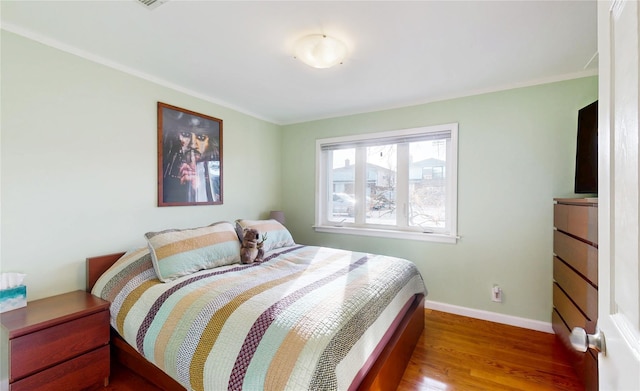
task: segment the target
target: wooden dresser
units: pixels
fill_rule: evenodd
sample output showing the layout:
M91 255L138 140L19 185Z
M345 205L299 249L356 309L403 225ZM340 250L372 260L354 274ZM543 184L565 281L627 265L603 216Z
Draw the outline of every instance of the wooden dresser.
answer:
M26 307L6 312L0 315L3 332L3 344L8 343L9 363L9 391L32 390L82 390L90 387L107 385L110 372L110 350L109 303L84 291L77 291L29 302Z
M582 353L573 350L568 338L573 327L582 327L590 334L595 333L598 311L598 208L597 199L559 199L554 200L554 216L553 299L552 325L556 334L564 343L578 376L582 379L586 390L598 390L598 365L597 356L592 350Z

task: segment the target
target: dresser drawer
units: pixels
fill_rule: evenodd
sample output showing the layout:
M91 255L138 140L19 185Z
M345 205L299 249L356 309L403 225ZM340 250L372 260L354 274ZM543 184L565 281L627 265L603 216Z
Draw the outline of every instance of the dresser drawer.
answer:
M553 303L554 307L567 325L570 330L576 327L583 327L588 333L593 334L595 331L596 320L592 321L588 319L559 287L557 283L553 283Z
M597 222L598 208L594 206L572 205L558 203L554 205L554 225L557 229L593 243L597 244L598 236L598 226Z
M94 385L107 385L105 379L109 378L110 368L110 357L109 346L107 345L70 360L13 383L10 386L10 391L30 391L34 390L43 391L76 390L82 390Z
M558 258L554 256L553 267L553 275L556 282L573 300L578 307L585 313L590 320L595 320L598 316L598 290Z
M109 344L109 311L100 311L99 312L48 328L20 336L9 341L11 354L10 381L12 382L41 370L105 345Z
M598 282L598 249L595 247L558 231L554 231L554 252L557 256L584 276L595 285L597 286Z
M583 353L577 351L570 345L570 331L575 327L582 327L590 334L594 333L598 315L598 199L576 198L572 199L556 198L554 206L553 256L553 299L552 326L554 331L566 347L566 352L579 378L583 381L586 391L598 391L598 365L597 356L590 351Z
M588 352L584 353L576 351L571 345L570 338L570 331L556 310L552 311L552 324L554 332L566 347L567 355L578 375L585 385L585 391L594 391L598 390L598 364L597 357L589 350Z

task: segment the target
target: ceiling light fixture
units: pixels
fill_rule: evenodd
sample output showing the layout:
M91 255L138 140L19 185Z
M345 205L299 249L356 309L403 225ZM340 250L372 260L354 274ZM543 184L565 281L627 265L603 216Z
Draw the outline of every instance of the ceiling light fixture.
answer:
M152 10L170 0L137 0L138 4L142 5L146 8L150 10Z
M299 59L306 64L315 68L328 68L342 63L347 53L347 47L343 42L335 38L322 34L312 34L304 37L297 41L295 45L295 58Z

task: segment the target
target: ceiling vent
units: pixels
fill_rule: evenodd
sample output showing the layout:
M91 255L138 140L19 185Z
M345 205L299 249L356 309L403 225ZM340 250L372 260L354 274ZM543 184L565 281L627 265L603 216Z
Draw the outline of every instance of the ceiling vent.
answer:
M152 10L156 8L167 1L169 0L136 0L139 4L143 5L146 9Z

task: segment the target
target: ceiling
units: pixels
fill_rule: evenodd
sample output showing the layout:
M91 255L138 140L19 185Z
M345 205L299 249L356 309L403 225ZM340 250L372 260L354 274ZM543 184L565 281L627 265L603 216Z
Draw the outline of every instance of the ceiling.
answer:
M279 124L286 124L412 105L456 97L596 74L597 62L596 1L335 1L192 1L170 0L151 10L135 0L101 1L2 1L0 13L4 29L210 101ZM310 33L324 33L344 40L348 47L348 55L343 64L329 69L312 68L293 58L293 42Z

